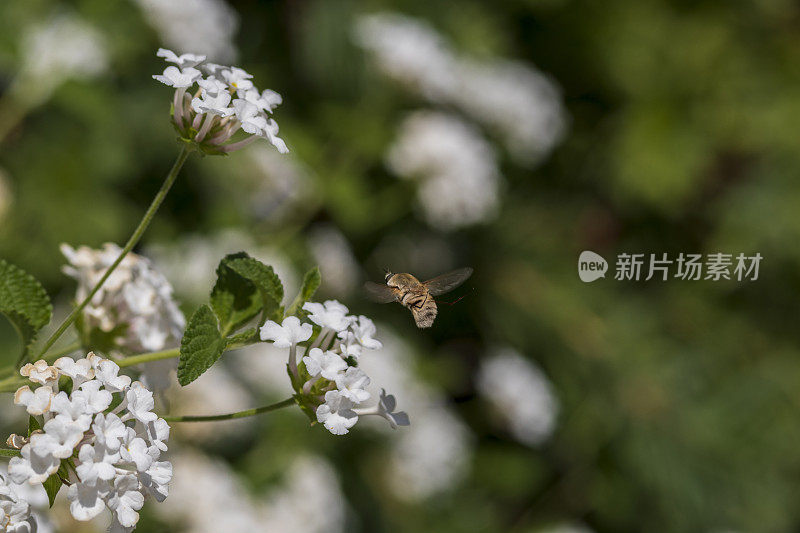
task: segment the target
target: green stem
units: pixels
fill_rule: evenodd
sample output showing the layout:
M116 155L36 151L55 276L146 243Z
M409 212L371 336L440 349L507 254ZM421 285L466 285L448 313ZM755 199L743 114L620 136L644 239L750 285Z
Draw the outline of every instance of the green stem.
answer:
M131 236L117 259L112 264L91 291L63 322L55 332L48 339L41 350L38 357L45 353L76 319L91 299L99 290L116 268L140 240L176 179L179 172L191 151L190 147L184 146L165 180L135 231ZM27 358L22 356L18 362L17 367L21 366Z
M167 350L140 354L128 357L115 361L121 368L154 361L179 357L180 355L180 348L175 348ZM254 344L259 341L256 340L251 342L235 342L227 344L225 350L228 351L233 350Z
M168 422L198 422L228 420L248 417L277 410L295 404L295 398L289 398L278 403L237 412L217 415L197 416L163 416L162 418Z
M21 455L19 450L6 448L0 448L0 457L18 457Z

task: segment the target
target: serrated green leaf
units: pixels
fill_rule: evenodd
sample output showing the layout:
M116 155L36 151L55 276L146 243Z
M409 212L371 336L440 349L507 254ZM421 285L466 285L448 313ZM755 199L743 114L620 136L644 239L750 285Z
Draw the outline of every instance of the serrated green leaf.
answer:
M262 307L262 298L255 284L230 268L229 262L238 259L250 258L244 251L235 254L231 254L222 259L217 269L217 281L211 293L210 303L218 319L223 336L243 325L259 313Z
M311 299L311 298L321 284L321 275L318 267L316 266L304 274L303 283L300 290L292 303L286 313L288 316L295 315L302 307L304 303Z
M0 260L0 313L5 314L18 331L23 345L23 355L27 351L40 329L50 322L52 311L52 306L45 290L37 280L19 268L8 263L4 260Z
M57 473L50 476L44 481L43 485L46 491L49 501L49 506L52 507L56 497L63 483L62 479L67 479L69 474L65 461L62 461L60 465Z
M261 296L265 317L277 321L282 320L282 313L281 304L284 293L282 283L272 267L264 264L252 257L240 257L232 259L227 262L228 267L254 284Z
M195 380L212 366L222 354L226 345L226 341L219 331L217 319L209 306L203 305L192 315L181 342L179 363L177 374L179 383L184 386Z

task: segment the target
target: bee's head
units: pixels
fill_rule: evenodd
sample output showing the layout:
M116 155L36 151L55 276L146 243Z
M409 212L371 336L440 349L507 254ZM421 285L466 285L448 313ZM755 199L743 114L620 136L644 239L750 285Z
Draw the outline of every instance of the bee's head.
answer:
M388 281L394 274L389 270L385 268L384 267L385 277L385 281L388 282Z

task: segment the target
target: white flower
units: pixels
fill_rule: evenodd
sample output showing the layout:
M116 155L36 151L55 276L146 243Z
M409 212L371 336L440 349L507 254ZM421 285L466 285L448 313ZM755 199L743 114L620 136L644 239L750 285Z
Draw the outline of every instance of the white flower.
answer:
M337 335L342 339L346 341L352 339L360 345L369 349L379 349L383 346L378 340L373 337L376 333L377 329L373 321L364 315L360 315L356 321L352 321L348 331L341 332Z
M267 118L263 116L257 105L246 100L242 99L234 99L233 105L237 119L241 122L241 129L247 133L260 135L267 126Z
M282 139L278 137L279 128L277 122L272 119L268 119L265 126L261 132L257 134L257 135L266 139L279 151L277 152L284 154L290 152L286 144Z
M144 424L155 421L158 416L151 411L154 407L154 401L152 392L148 390L139 382L133 382L129 389L125 393L125 397L127 401L127 409L132 416Z
M145 472L153 463L153 457L149 452L149 447L143 438L138 437L133 429L129 428L127 434L120 449L120 456L122 461L133 463L139 472Z
M94 414L103 412L109 407L113 399L112 393L107 390L100 390L103 385L99 380L91 380L82 384L79 389L73 392L73 398L82 398L85 402L89 413Z
M54 418L45 423L44 428L45 436L53 438L45 440L48 444L45 449L56 458L63 459L70 457L74 449L82 439L85 429L81 424L66 419ZM35 449L37 447L32 436L32 444Z
M146 424L147 437L151 444L161 451L166 451L167 449L166 441L168 440L170 432L170 427L164 419L160 418L152 422Z
M349 367L344 373L338 374L335 378L336 385L339 393L346 398L355 404L359 404L370 399L370 394L364 389L370 384L370 379L362 370L355 367Z
M135 475L125 475L115 478L113 488L108 497L107 504L114 514L116 518L122 526L129 527L135 526L139 519L138 510L140 510L144 502L144 497L139 488L139 482Z
M165 61L177 64L179 68L184 69L194 67L205 61L206 56L186 53L179 56L172 51L164 48L159 48L156 55L165 59Z
M54 362L54 366L58 369L61 374L70 377L73 383L73 387L79 387L85 381L93 379L95 375L94 370L89 360L84 358L77 360L77 361L69 357L61 357Z
M354 424L358 421L358 417L352 410L353 403L337 391L328 391L325 395L325 403L319 406L316 411L317 420L334 435L345 435Z
M58 375L58 371L55 367L51 366L44 360L40 360L33 363L28 363L20 369L20 374L35 383L45 385L50 384L57 380Z
M84 310L84 322L89 329L99 329L106 333L121 331L114 339L113 355L123 357L129 354L164 350L179 346L185 324L185 320L173 298L171 285L152 265L147 259L136 254L128 254ZM63 270L79 282L75 300L82 301L121 252L121 248L113 244L106 244L102 249L96 250L86 247L73 248L63 244L61 250L71 264ZM176 361L157 362L142 364L143 375L142 380L150 387L160 391L169 384L169 366L176 367ZM111 392L118 392L130 384L130 379L123 376L116 378L114 374L115 363L103 363L105 386ZM64 370L65 374L69 375L76 370ZM81 377L81 382L90 376Z
M25 406L29 415L40 415L50 410L51 403L53 396L53 391L51 387L47 386L41 386L33 391L26 385L21 387L15 392L14 399L14 404Z
M207 91L203 90L200 98L193 98L192 103L192 108L198 113L208 113L218 115L223 117L232 115L235 111L232 107L228 107L231 101L231 96L229 93L222 91L214 95Z
M31 514L31 507L29 503L5 477L0 476L0 527L4 532L13 533L35 533L37 530L37 524L35 519Z
M168 484L172 480L173 474L173 468L171 462L159 461L154 461L148 469L142 473L140 478L142 483L154 497L157 501L162 502L168 495L169 488Z
M119 417L115 414L111 413L107 414L100 413L95 416L92 429L98 443L111 452L117 452L120 448L122 439L126 437L127 433L126 427Z
M272 112L273 109L282 103L282 96L275 91L267 89L260 93L255 89L250 89L245 92L244 96L244 100L255 105L260 110L268 112Z
M291 346L307 340L311 337L313 330L311 324L301 324L299 319L293 316L289 316L284 319L281 325L271 320L266 322L260 331L261 339L265 341L272 340L275 347L282 348L287 348Z
M184 88L192 86L200 77L202 75L200 71L191 67L181 69L174 66L167 66L161 75L153 75L152 78L168 86L179 88Z
M82 521L87 521L97 516L104 510L105 506L104 498L108 490L108 484L101 482L92 484L82 483L74 483L68 487L67 496L70 502L70 512L75 519Z
M101 382L106 389L112 392L121 392L129 387L131 383L130 377L123 375L118 375L120 368L117 364L110 360L100 358L91 353L86 358L92 362L96 378Z
M347 314L349 309L337 301L333 300L328 300L323 304L311 302L307 302L303 305L303 309L309 312L309 319L322 327L331 329L337 332L343 331L351 324L351 319Z
M60 465L60 460L56 458L49 452L53 438L43 434L32 434L30 443L22 448L20 457L14 457L10 459L8 469L9 476L17 484L27 483L34 484L43 483L48 477L56 472Z
M228 84L216 78L216 77L212 75L207 78L202 78L197 81L198 85L208 94L215 96L221 93L228 93Z
M57 413L55 419L63 421L64 423L73 424L81 428L81 432L87 430L91 424L92 414L89 409L85 398L80 394L73 394L71 398L63 390L53 397L51 405L51 411Z
M328 351L323 352L320 348L312 348L309 352L302 360L305 365L308 372L312 377L321 376L326 379L330 380L334 380L347 369L347 364L339 355L334 352Z
M231 87L237 91L242 91L242 94L245 94L245 91L252 89L254 84L250 81L253 76L242 69L237 67L230 67L225 69L220 70L220 73L223 78Z
M61 391L49 401L52 414L46 413L38 422L43 428L33 432L29 439L11 438L12 443L21 445L20 456L11 458L8 469L10 479L18 484L41 484L58 471L64 459L77 475L67 491L72 516L79 520L90 520L107 507L113 511L112 528L131 531L138 519L138 511L143 503L145 489L162 502L169 492L167 485L172 477L172 467L168 461L157 461L162 451L167 451L166 442L169 436L169 425L153 413L153 394L139 382L121 381L116 364L90 353L86 358L75 361L61 360L55 369L63 368L83 383L78 386L73 383L71 394ZM35 393L24 387L19 391L20 403L26 401L30 404ZM4 525L2 489L0 482L0 526ZM114 402L114 393L120 401L112 413L104 413ZM52 389L43 385L47 392L52 396ZM32 367L37 368L43 366L38 361ZM57 369L54 382L60 377ZM126 426L125 421L131 421L132 426Z
M398 426L407 426L411 424L407 413L401 411L395 413L396 401L394 395L387 395L384 389L381 389L380 398L378 404L370 408L354 409L357 415L361 416L368 415L377 415L385 418L393 429L397 429Z
M84 444L80 449L78 458L80 462L76 468L76 472L81 482L91 485L95 485L97 480L110 481L116 476L116 469L112 463L119 457L114 454L108 455L104 447L94 447L88 444Z

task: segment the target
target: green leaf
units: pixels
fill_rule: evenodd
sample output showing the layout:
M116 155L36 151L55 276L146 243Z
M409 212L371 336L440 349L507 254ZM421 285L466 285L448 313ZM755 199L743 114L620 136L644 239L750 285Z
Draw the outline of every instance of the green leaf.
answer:
M42 429L42 427L38 420L33 416L29 416L29 425L28 432L27 436L30 437L30 436L33 432L34 431L38 429Z
M231 268L229 264L232 260L250 258L244 251L235 254L231 254L222 259L217 269L217 281L211 293L210 303L220 323L220 327L223 336L236 329L257 315L262 307L262 299L254 283L243 277Z
M179 383L184 386L195 380L213 365L223 353L226 343L218 328L217 319L209 306L203 305L192 315L181 342L179 363L177 374Z
M277 321L281 320L283 313L281 307L284 293L282 284L272 267L264 264L252 257L238 257L228 261L227 266L245 279L253 283L261 296L265 317Z
M318 267L316 266L305 273L301 289L289 308L286 313L287 316L295 315L302 307L304 303L308 301L313 295L321 284L321 275Z
M63 483L62 479L67 479L69 474L65 461L62 461L60 465L57 473L50 476L44 481L43 485L46 491L49 501L50 508L53 506L56 496L60 489Z
M23 347L23 354L26 353L40 329L50 322L52 311L52 306L45 290L37 280L19 268L8 263L4 260L0 260L0 312L7 316L20 334Z

